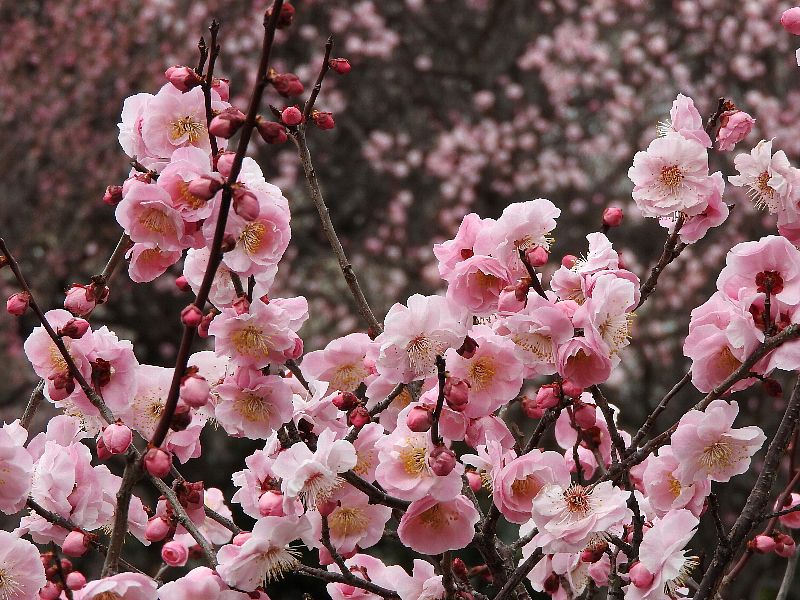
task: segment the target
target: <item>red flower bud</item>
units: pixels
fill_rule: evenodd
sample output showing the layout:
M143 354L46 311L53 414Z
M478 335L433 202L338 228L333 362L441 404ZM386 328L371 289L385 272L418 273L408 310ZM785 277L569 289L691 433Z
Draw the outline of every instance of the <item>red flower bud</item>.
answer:
M191 291L191 287L183 274L175 279L175 284L181 292L187 292Z
M776 542L773 537L766 535L758 535L747 543L747 547L757 553L764 554L771 552L776 548Z
M454 411L461 412L466 409L469 398L469 383L465 380L448 376L443 388L444 397L449 407Z
M432 412L426 406L418 405L412 408L408 413L406 419L406 423L409 429L414 432L424 432L429 430L432 426Z
M74 530L68 534L62 546L62 551L69 556L82 556L88 549L90 545L90 542L86 534L78 530Z
M107 187L103 197L103 202L111 206L115 206L121 202L122 198L122 186L115 185L111 185Z
M162 449L153 447L149 449L145 455L144 460L145 467L149 473L156 477L162 478L167 476L170 471L172 459L169 453Z
M315 125L319 128L323 130L328 130L334 128L334 121L331 112L322 112L315 110L312 113L311 117Z
M788 32L794 35L800 35L800 7L795 7L787 10L782 14L781 23Z
M223 187L224 181L220 175L216 174L214 176L202 175L191 180L187 186L187 192L198 199L207 201L214 197L219 190Z
M259 512L262 516L284 516L283 505L283 495L279 492L268 490L261 495L258 502Z
M285 107L281 114L281 119L286 125L291 126L295 126L300 124L305 120L302 113L297 106Z
M20 292L9 297L7 301L7 310L10 314L18 316L24 314L30 303L30 294L27 292Z
M332 403L340 410L345 411L350 411L357 407L360 403L359 398L351 392L341 392L332 399Z
M89 323L84 319L75 317L71 319L61 328L57 331L61 335L73 339L80 339L89 329Z
M281 74L279 75L274 75L270 82L279 94L284 97L288 98L301 95L304 91L304 87L297 76L293 74Z
M430 452L428 459L428 463L432 471L438 476L446 476L452 472L457 462L455 455L452 451L444 446L438 446Z
M221 176L225 178L229 176L235 157L235 152L223 152L217 156L214 162L215 167Z
M69 589L74 591L82 589L86 585L87 581L85 576L81 572L77 571L71 571L66 577L66 584Z
M371 421L371 417L367 409L363 405L359 405L349 413L348 417L351 424L356 427L362 427Z
M255 220L258 216L260 211L259 202L256 196L244 186L238 185L234 189L232 201L234 212L245 220L251 222Z
M115 423L107 426L103 431L101 436L104 445L111 454L122 454L127 450L132 440L132 431L125 425L121 423Z
M335 58L329 60L329 65L331 69L338 74L342 75L347 73L351 70L351 66L348 60L344 58Z
M533 267L540 267L546 264L549 258L549 254L546 249L541 246L533 246L525 249L525 257L527 262Z
M290 4L284 3L281 7L280 13L279 13L276 26L277 29L282 29L290 26L292 22L295 11L294 7ZM265 18L270 19L272 15L272 8L269 8L265 13Z
M467 360L471 359L474 355L479 346L479 344L472 337L466 336L462 345L456 352L461 356Z
M150 518L145 528L145 538L151 542L158 542L164 539L169 535L172 528L161 516Z
M575 424L584 429L593 427L597 424L596 405L576 400L573 406L573 413Z
M777 398L781 397L783 392L781 384L776 380L770 377L762 379L762 384L765 391L769 396Z
M165 73L167 80L175 87L182 92L186 92L200 84L202 80L194 70L185 66L175 66L168 69Z
M567 380L564 380L561 385L561 388L564 395L569 398L579 398L583 391L583 388L580 387Z
M571 270L577 261L577 256L569 254L563 257L561 263L564 267Z
M602 216L602 220L603 224L609 227L619 226L623 218L623 212L621 208L615 207L610 207L605 209Z
M228 107L213 118L210 123L208 129L210 134L219 137L227 139L233 136L241 127L244 124L246 117L238 108L232 107Z
M198 327L203 319L203 315L201 310L192 303L184 308L181 314L181 319L184 325L191 327Z
M286 142L288 138L286 132L285 127L279 122L261 120L257 122L256 127L263 140L268 144L280 144Z

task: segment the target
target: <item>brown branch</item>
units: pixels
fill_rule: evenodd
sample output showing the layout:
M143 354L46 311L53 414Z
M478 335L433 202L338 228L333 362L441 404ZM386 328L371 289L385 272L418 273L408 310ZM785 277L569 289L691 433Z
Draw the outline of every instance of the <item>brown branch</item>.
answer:
M543 556L541 548L537 548L511 575L508 580L498 593L493 600L504 600L509 597L512 592L523 580Z
M117 573L120 554L128 528L128 520L129 506L133 488L142 476L142 470L139 464L136 448L131 444L126 454L126 464L119 490L116 495L117 503L115 511L114 520L109 542L109 548L106 554L101 573L101 577L111 576Z
M648 417L643 425L632 439L628 451L632 452L644 438L653 426L657 417L664 411L671 400L691 379L691 372L687 372L684 376L665 396L658 405Z
M385 598L399 598L398 593L373 583L351 574L350 577L333 572L306 566L302 564L298 564L294 569L295 572L317 578L327 582L342 583L350 585L373 593Z
M329 62L333 44L333 37L329 35L325 47L325 52L322 65L315 84L312 90L310 97L306 104L303 112L304 120L308 121L311 116L312 111L317 98L320 92L323 79L330 68Z
M44 400L44 396L43 392L46 380L42 379L38 383L32 392L20 422L21 426L28 430L31 422L38 408Z
M407 501L389 495L357 475L351 470L340 475L343 479L361 491L367 494L375 502L381 504L403 511L405 511L411 503Z
M674 228L668 237L665 243L663 252L657 263L653 268L649 277L640 287L640 301L633 310L638 309L655 289L659 277L668 264L674 260L685 246L683 243L680 249L676 249L679 237L679 232L686 219L685 215L681 213L676 220Z
M435 360L437 368L438 384L438 395L436 405L432 415L431 436L431 440L434 446L438 446L444 443L439 433L439 421L442 411L445 397L444 394L444 388L446 380L445 364L445 360L441 355L437 355Z

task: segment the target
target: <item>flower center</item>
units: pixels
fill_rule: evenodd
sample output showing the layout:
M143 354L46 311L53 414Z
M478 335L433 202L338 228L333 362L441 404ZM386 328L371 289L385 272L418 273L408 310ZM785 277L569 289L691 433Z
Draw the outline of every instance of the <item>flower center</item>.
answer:
M518 479L513 482L511 486L512 495L531 496L536 495L541 487L537 478L533 475L529 475L523 479Z
M267 356L269 352L270 347L268 343L269 336L264 335L261 327L249 326L244 329L238 330L231 336L231 340L236 348L237 352L243 355L252 355L254 359Z
M184 181L178 184L178 188L180 193L180 200L178 202L192 209L198 209L207 202L190 193L188 189L189 182Z
M250 422L261 422L269 419L271 412L271 405L265 401L265 399L253 393L247 393L236 398L236 407L240 414Z
M499 286L500 279L494 275L485 273L479 269L470 276L475 285L484 289L491 289Z
M170 130L169 135L170 141L174 143L178 140L187 135L189 143L193 144L206 135L206 128L203 123L196 119L194 115L187 115L175 121L170 122Z
M262 222L251 222L246 225L239 237L239 240L242 244L246 252L251 255L257 253L262 243L266 227Z
M17 581L14 575L4 568L0 568L0 600L9 600L20 596L23 589L21 585Z
M494 361L491 356L486 355L473 362L469 370L468 375L471 387L475 392L479 392L492 384L493 377L495 373Z
M330 381L332 387L342 391L351 391L357 388L358 386L368 374L367 370L362 363L349 363L338 367Z
M284 547L272 548L260 554L259 560L265 573L260 581L261 585L276 580L282 579L284 571L292 570L297 565L299 552L295 549Z
M678 480L670 473L668 476L668 483L669 489L672 494L675 499L681 494L682 487Z
M681 184L682 180L684 177L683 173L677 165L663 166L659 178L659 180L663 186L669 188L672 193L675 193L677 189Z
M369 523L369 519L362 508L347 508L341 507L335 511L329 518L329 525L331 532L338 536L343 537L350 535L363 533L366 530Z
M326 475L322 473L316 473L306 480L299 495L304 506L309 510L315 509L318 505L326 499L338 488L342 485L343 481L340 477L336 476Z
M554 346L552 338L538 333L528 333L526 334L517 334L512 338L515 344L534 355L537 360L550 363L555 362Z
M413 338L406 347L406 351L408 355L410 366L414 376L419 376L427 374L434 370L435 366L435 358L438 354L442 354L446 345L442 342L438 342L422 334Z
M585 516L591 512L590 495L590 491L578 484L573 484L563 492L566 507L569 512L581 517Z
M174 235L176 234L176 229L173 220L161 210L157 208L149 208L141 213L139 217L139 222L142 227L156 233Z
M412 445L413 441L410 437L407 441L410 445L403 448L399 453L399 455L405 470L408 475L419 477L427 473L426 462L426 456L427 452L425 447L420 447Z
M433 529L438 529L447 525L450 520L456 520L458 519L457 515L454 515L447 511L444 507L437 503L430 508L420 514L418 518L420 525Z
M732 458L733 454L733 450L729 442L724 439L721 439L704 448L703 453L698 460L700 464L710 469L714 467L729 467L733 466Z
M783 291L784 287L784 280L778 271L769 270L771 271L763 271L756 274L755 280L758 292L768 294L777 294Z
M717 357L717 367L727 371L732 372L739 368L742 363L733 356L731 349L727 346L722 348Z
M608 315L605 321L598 326L598 330L602 338L610 348L612 355L628 345L632 323L632 313L624 313L617 315Z

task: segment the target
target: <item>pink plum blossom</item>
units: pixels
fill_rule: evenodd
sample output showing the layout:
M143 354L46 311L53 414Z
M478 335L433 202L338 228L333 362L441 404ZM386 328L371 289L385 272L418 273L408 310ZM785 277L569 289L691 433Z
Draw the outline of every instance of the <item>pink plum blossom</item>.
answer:
M144 283L152 281L162 274L182 257L182 253L179 249L171 250L163 250L155 244L139 242L133 245L128 253L129 265L129 275L132 281L139 283Z
M216 393L219 398L214 411L217 422L231 435L248 437L252 439L267 438L283 424L291 419L293 410L291 389L280 376L272 375L264 376L258 371L241 366L233 377L229 377L221 384L216 387Z
M723 200L724 180L720 171L711 175L713 187L712 192L708 199L708 205L702 213L687 218L680 230L679 234L682 242L690 244L695 242L704 237L710 228L719 226L726 221L730 211L728 206ZM658 222L665 228L672 230L676 224L673 217L662 217Z
M37 548L31 543L5 531L0 531L0 572L4 576L0 577L0 597L10 600L22 600L36 597L38 591L47 583L44 568Z
M413 564L413 576L397 581L396 588L401 600L439 600L445 597L445 590L442 581L442 576L435 574L433 565L425 560L418 559L414 559Z
M697 480L683 485L678 481L680 464L673 455L671 446L665 446L660 449L658 456L651 456L647 462L642 478L645 493L654 511L661 517L670 511L685 508L698 518L703 510L705 500L711 490L711 482L707 479Z
M479 231L489 227L494 223L494 219L483 219L475 213L469 213L462 220L455 238L434 246L433 250L434 254L439 261L439 274L445 280L460 262L466 260L475 254L473 247Z
M453 499L440 501L428 496L413 502L402 516L398 529L398 534L402 543L412 549L423 554L439 554L447 550L456 550L466 547L472 540L475 533L474 528L480 516L471 501L462 495L457 495Z
M711 148L712 144L709 136L704 130L702 117L696 108L691 98L679 93L670 110L670 122L659 125L659 133L665 136L670 132L676 132L687 139L697 141L707 148Z
M122 573L89 582L86 586L74 594L75 600L92 600L98 596L103 597L104 594L112 598L118 597L124 600L157 600L158 594L155 581L145 575L138 573Z
M570 479L569 472L561 454L554 452L543 452L536 449L509 462L494 475L493 482L493 501L500 511L511 523L523 523L531 518L533 500L545 484L567 485Z
M367 495L349 485L345 485L333 494L329 499L337 505L327 517L331 542L341 555L353 553L358 548L363 549L368 548L379 542L383 535L385 525L392 515L392 508L378 504L371 504ZM312 535L314 539L321 539L322 518L318 512L314 511L307 514L312 527Z
M446 278L449 284L447 290L447 297L454 302L466 308L472 313L478 316L486 316L497 311L499 297L502 290L511 283L511 275L503 264L495 258L482 255L475 255L458 263Z
M127 190L121 202L116 206L116 219L133 241L157 246L163 251L181 250L192 245L192 240L187 234L186 227L181 215L172 205L172 199L166 191L157 185L134 181Z
M30 453L24 446L27 435L25 428L19 427L19 432L25 435L18 435L10 425L5 424L0 431L0 472L4 473L0 481L0 511L9 514L14 514L23 508L30 492L32 484L31 475L33 471L33 460Z
M363 333L353 333L332 341L322 350L307 353L304 357L301 368L307 379L329 381L331 390L348 391L352 392L371 375L370 371L364 363L365 356L371 343L369 336Z
M386 566L381 560L370 555L359 553L345 560L345 564L353 575L360 578L393 590L398 583L410 579L403 568L398 565ZM342 583L329 583L326 587L332 600L380 600L381 597L356 586ZM329 564L328 569L333 572L340 572L337 564Z
M739 298L742 287L751 293L765 293L764 285L758 278L759 272L768 275L774 280L770 292L773 298L792 306L800 304L800 251L785 238L781 236L766 236L757 241L742 242L733 247L726 256L726 263L717 280L717 288L734 300Z
M729 151L733 150L734 146L750 133L755 121L748 113L738 110L724 112L720 119L720 126L717 132L717 147L719 151Z
M598 345L598 339L581 336L570 339L559 347L557 357L558 372L562 377L583 388L606 381L611 373L612 364L610 356L604 343Z

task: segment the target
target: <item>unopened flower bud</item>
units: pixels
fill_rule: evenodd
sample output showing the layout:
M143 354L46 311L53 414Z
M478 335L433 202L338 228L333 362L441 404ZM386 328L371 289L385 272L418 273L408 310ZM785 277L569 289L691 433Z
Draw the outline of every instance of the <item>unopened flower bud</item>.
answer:
M78 284L74 284L66 293L64 306L68 311L77 316L87 316L96 307L97 303L89 286L83 286Z
M290 26L295 12L294 7L288 3L284 3L281 8L277 21L276 26L277 29L282 29ZM272 15L272 8L269 8L265 13L265 18L270 19Z
M250 308L250 302L245 295L239 296L232 302L231 306L235 311L237 315L249 314Z
M230 174L235 157L235 152L223 152L218 155L215 160L215 166L217 170L222 177L227 178Z
M86 585L87 581L85 576L79 571L71 571L66 577L66 585L69 589L74 591L82 589Z
M171 467L172 459L169 453L162 449L153 447L149 449L145 455L144 460L145 467L149 473L156 477L162 478L167 476L169 474Z
M98 459L102 461L108 460L112 455L110 451L105 445L102 436L99 436L96 441L96 447Z
M181 319L184 325L191 327L198 327L202 321L203 315L201 310L195 304L190 304L183 309L181 313Z
M201 175L191 180L187 186L187 192L200 200L207 201L214 197L217 193L223 187L224 181L218 173L213 175Z
M63 391L66 395L59 398L62 399L71 394L75 388L75 383L71 374L67 371L58 372L48 376L48 394L51 400L57 401L53 394L53 390L58 390Z
M176 66L168 68L165 74L167 80L176 88L182 92L187 92L201 83L202 80L194 70L185 66Z
M787 10L782 14L781 23L788 32L794 35L800 35L800 7L794 7Z
M70 573L73 569L73 565L71 561L66 558L60 558L59 562L62 571L66 574Z
M317 127L323 130L328 130L334 128L334 120L331 112L323 112L314 110L311 116L312 120Z
M329 60L329 65L331 69L338 74L342 75L347 73L351 70L351 66L348 60L344 58L335 58Z
M115 206L121 202L123 197L122 191L123 191L122 186L114 185L109 185L106 189L103 198L104 203L111 206Z
M466 476L471 490L476 493L482 488L483 482L481 476L477 472L473 471L466 471Z
M521 404L523 412L527 417L537 419L542 417L546 409L539 405L536 398L531 398L527 396L521 396Z
M780 398L783 392L781 384L776 380L772 378L767 377L762 380L762 384L765 392L771 397Z
M175 411L170 422L170 428L174 431L183 431L189 427L192 421L192 414L188 405L184 402L179 401L175 409Z
M462 357L467 360L472 359L479 346L476 340L468 336L466 336L460 348L456 352Z
M151 542L157 542L161 541L167 537L173 527L160 516L156 516L149 519L145 529L145 538Z
M365 406L359 405L348 414L348 418L351 425L357 427L362 427L371 422L371 416Z
M282 353L286 361L287 360L297 360L302 356L303 352L303 341L300 337L296 337L294 341L294 345Z
M463 412L466 408L469 398L469 383L465 380L452 377L448 377L444 384L443 391L446 402L451 409L458 412Z
M214 77L211 84L211 88L217 92L222 102L228 102L230 98L229 80L227 79Z
M60 588L52 581L48 580L45 586L39 590L37 598L40 600L56 600L60 597L62 592Z
M232 106L223 110L212 119L207 129L211 135L227 139L233 136L242 126L246 120L246 116L237 108Z
M500 293L498 300L498 312L507 314L516 313L524 309L526 305L527 295L520 299L518 293L518 286L514 285L508 285Z
M225 253L229 252L235 248L237 242L236 237L231 234L226 232L223 237L221 248L221 252Z
M253 193L243 186L237 185L234 189L232 201L234 212L246 221L251 222L258 217L260 209L257 197Z
M579 398L583 392L583 388L580 387L568 380L564 380L561 385L561 388L564 395L569 398Z
M543 247L538 245L530 247L525 250L525 257L527 262L533 267L541 267L547 263L549 256L548 251Z
M191 287L184 275L181 275L175 279L175 284L178 289L183 292L187 292L191 291Z
M437 446L428 454L428 463L432 471L438 476L446 476L450 474L456 466L457 460L454 453L449 449L444 446Z
M180 385L179 398L191 408L199 408L206 405L209 399L210 393L210 384L205 378L192 374L184 377Z
M539 406L546 409L556 406L560 400L559 393L559 384L554 383L552 384L548 384L541 386L537 393L536 399Z
M796 546L795 542L792 537L784 534L778 534L776 541L775 553L783 557L790 557L795 552Z
M621 224L623 217L623 212L621 208L615 207L609 207L604 210L602 217L603 224L609 227L613 227L618 226Z
M651 585L654 579L654 575L647 570L641 562L636 562L631 568L629 572L630 581L636 588L646 588Z
M70 319L63 327L58 330L58 333L63 336L73 339L80 339L89 329L89 323L84 319L75 317Z
M162 560L169 566L177 567L184 566L188 559L188 549L182 544L175 541L171 541L166 543L162 546L161 553Z
M291 106L283 109L281 115L281 119L286 125L291 126L295 126L300 124L304 121L304 117L302 113L297 106Z
M256 127L263 140L268 144L280 144L286 142L288 138L284 125L278 122L261 120Z
M18 316L24 314L30 303L30 294L24 291L11 295L7 301L7 310L10 314Z
M424 432L429 430L432 426L432 412L427 407L420 405L416 405L407 413L406 420L406 424L409 429L414 432Z
M736 144L746 137L751 131L755 121L748 113L739 110L725 111L720 117L720 125L716 137L719 151L732 151Z
M596 410L596 405L589 403L585 403L577 399L573 405L573 413L575 424L584 429L594 427L597 421Z
M325 499L317 504L316 508L320 515L326 517L331 515L333 511L341 505L340 501L336 501L329 499Z
M463 580L468 580L468 571L466 566L464 562L461 558L455 558L452 562L452 570L454 574L458 577Z
M573 268L577 261L577 256L569 254L563 257L561 263L565 268L569 269Z
M285 514L283 510L283 495L277 491L268 490L261 495L258 503L259 513L263 516L284 516Z
M127 450L132 440L132 432L130 428L121 423L114 423L109 425L102 431L102 439L105 446L112 454L122 454Z
M273 76L270 82L279 94L284 97L288 98L300 95L304 92L304 87L297 76L293 74L282 74Z
M747 546L756 553L765 554L773 551L776 546L776 541L772 536L760 534L748 542Z
M78 557L83 555L88 549L90 545L90 542L86 534L78 530L72 530L67 536L62 546L62 550L66 555Z
M197 328L197 332L200 337L204 338L208 337L209 333L208 331L210 323L211 323L215 315L213 311L205 315L204 315L200 323Z
M351 392L341 392L332 398L332 403L340 410L348 412L354 409L360 404L360 400L356 395Z

